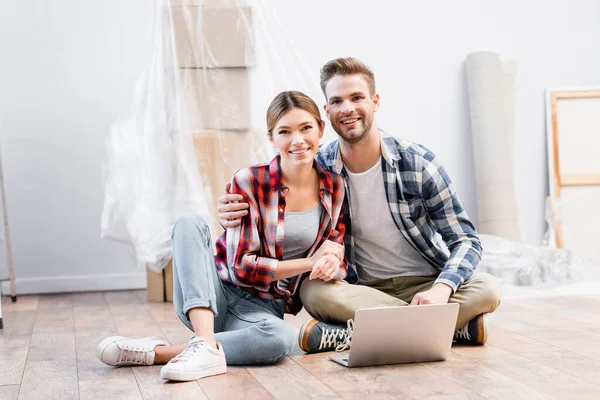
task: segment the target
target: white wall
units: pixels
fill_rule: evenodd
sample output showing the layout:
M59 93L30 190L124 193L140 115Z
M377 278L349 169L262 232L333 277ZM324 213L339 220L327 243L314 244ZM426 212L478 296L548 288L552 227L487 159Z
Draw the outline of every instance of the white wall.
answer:
M448 171L470 216L477 221L475 186L464 59L468 53L481 50L497 51L504 60L517 60L516 182L518 200L524 216L525 242L536 245L540 244L545 231L544 206L548 190L544 103L545 88L565 86L600 86L600 0L564 0L494 1L486 0L422 1L306 0L284 8L277 0L269 0L275 7L283 26L296 47L299 62L306 63L317 80L319 67L330 59L342 56L357 56L374 69L382 104L377 116L379 126L391 134L424 144L438 154Z
M133 253L125 246L105 241L98 236L103 197L101 166L104 154L104 140L111 123L128 109L135 80L145 60L146 17L150 0L75 1L3 1L0 19L0 135L3 142L6 187L16 272L19 291L70 290L97 288L138 287L144 284L143 272L135 267ZM469 52L490 49L518 62L516 166L518 198L524 214L527 243L540 244L544 232L543 209L547 188L544 112L544 91L547 87L600 85L600 19L597 0L505 1L457 0L416 1L312 0L295 1L263 0L272 7L297 51L298 62L304 63L317 81L319 67L330 58L352 55L361 58L374 69L383 104L377 118L380 126L392 134L427 145L438 154L448 170L470 215L476 220L475 184L463 61Z
M125 246L100 239L100 219L103 202L103 185L101 167L104 155L104 140L111 123L126 111L129 105L135 80L141 70L146 54L147 0L116 0L90 1L64 0L51 2L42 0L26 1L11 0L2 2L0 13L0 135L2 143L7 203L18 292L87 290L98 288L145 287L145 270L136 268L132 251Z

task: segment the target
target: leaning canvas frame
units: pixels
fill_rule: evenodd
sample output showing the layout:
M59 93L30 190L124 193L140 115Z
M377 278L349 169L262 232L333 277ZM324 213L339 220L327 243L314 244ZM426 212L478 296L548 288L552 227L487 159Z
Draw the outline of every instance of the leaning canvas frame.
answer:
M569 222L581 237L586 231L585 223L590 225L588 231L592 233L595 227L590 226L600 221L600 211L597 206L590 209L583 204L590 198L585 191L591 191L593 197L600 193L600 157L596 156L600 148L600 88L593 88L551 89L546 92L546 109L550 199L558 200L562 209L549 220L550 241L558 248L569 248L581 246L565 233L564 227ZM566 221L566 215L570 217L572 221ZM563 201L566 197L570 198L568 202ZM579 217L572 219L579 212ZM585 212L592 213L589 217Z

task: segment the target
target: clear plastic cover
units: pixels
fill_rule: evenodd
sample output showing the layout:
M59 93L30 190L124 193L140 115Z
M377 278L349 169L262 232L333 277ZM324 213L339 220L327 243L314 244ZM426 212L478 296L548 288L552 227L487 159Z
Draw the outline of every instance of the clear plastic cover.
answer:
M134 247L138 263L159 271L168 263L171 253L171 233L174 222L179 215L190 212L202 215L208 221L214 240L221 232L216 213L216 200L235 171L249 165L269 161L275 154L266 136L265 112L272 98L282 90L300 90L320 103L322 99L318 82L318 71L308 71L292 51L276 16L259 1L225 0L156 0L152 18L151 56L137 83L129 112L113 124L106 142L106 157L104 166L105 194L101 231L102 238L130 244ZM336 137L328 128L322 140L328 141Z
M510 285L525 286L549 287L581 282L600 282L600 265L583 259L568 249L561 249L545 246L532 246L504 239L497 236L480 234L481 241L484 248L483 256L477 271L487 272L501 279L503 283Z

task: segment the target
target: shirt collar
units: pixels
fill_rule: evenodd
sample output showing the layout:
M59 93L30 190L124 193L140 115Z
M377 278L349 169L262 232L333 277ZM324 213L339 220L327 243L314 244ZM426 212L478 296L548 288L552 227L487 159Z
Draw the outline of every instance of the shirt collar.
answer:
M385 160L390 166L394 166L401 158L397 146L394 146L394 141L390 141L386 140L385 133L383 130L379 129L378 130L380 138L381 148L382 155ZM329 165L340 175L344 165L342 159L341 152L339 149L339 138L334 144L333 152L333 156L331 159L333 162Z
M270 181L272 191L282 191L285 186L281 173L280 164L280 155L273 158L269 165ZM321 165L315 160L312 165L316 168L319 178L320 190L328 192L333 194L333 181L331 177Z

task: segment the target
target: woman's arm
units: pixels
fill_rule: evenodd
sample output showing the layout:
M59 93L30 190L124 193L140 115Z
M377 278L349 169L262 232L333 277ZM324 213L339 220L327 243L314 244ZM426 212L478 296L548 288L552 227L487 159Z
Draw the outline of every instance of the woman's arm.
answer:
M262 224L258 201L253 191L252 179L250 170L244 169L235 174L232 180L231 193L241 195L243 199L249 206L249 214L241 218L240 226L228 229L226 235L226 249L222 249L227 255L228 274L232 282L238 286L251 287L263 291L268 291L271 284L275 281L295 276L312 270L318 259L327 254L337 254L341 259L343 252L343 248L337 244L332 242L323 244L319 250L310 257L294 260L280 261L275 258L262 256L264 247L264 236L259 229Z
M333 251L320 255L314 265L309 279L322 279L327 281L332 280L343 280L347 274L348 263L345 256L344 239L347 224L349 217L345 204L342 202L340 209L338 218L335 229L330 231L328 239L321 248L327 244L336 246L337 251ZM329 255L335 255L335 258L329 257Z
M241 225L227 230L227 255L229 274L233 282L239 286L252 287L262 291L268 291L272 282L312 271L313 277L328 280L336 278L341 280L346 276L347 263L344 257L343 239L346 230L345 215L342 205L335 229L331 230L328 238L311 257L284 261L280 261L275 258L260 256L263 238L258 231L261 221L258 202L253 193L249 169L238 171L232 180L231 192L242 196L244 201L249 204L249 214L241 218ZM336 256L340 261L340 265L335 267L335 271L330 271L331 265L319 260L327 256ZM316 271L315 266L320 267Z

